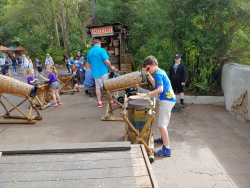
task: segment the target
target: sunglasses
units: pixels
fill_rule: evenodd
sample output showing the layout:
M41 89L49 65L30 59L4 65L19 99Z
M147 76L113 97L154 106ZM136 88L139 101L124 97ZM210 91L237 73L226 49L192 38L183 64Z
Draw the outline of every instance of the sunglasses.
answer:
M151 66L156 64L154 63L153 63L150 65L149 66L146 70L148 72L149 71Z

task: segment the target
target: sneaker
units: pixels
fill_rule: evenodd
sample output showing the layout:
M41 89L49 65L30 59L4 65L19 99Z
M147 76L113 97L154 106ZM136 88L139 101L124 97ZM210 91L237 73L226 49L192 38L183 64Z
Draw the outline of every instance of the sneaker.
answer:
M112 106L114 106L118 105L118 102L117 104L114 100L112 103Z
M59 105L63 104L59 101L56 103Z
M102 104L98 103L98 107L101 107L105 105L107 103L102 102Z
M154 153L154 155L159 156L163 156L170 157L171 155L171 149L164 148L166 147L164 146L163 145L162 149L159 150Z
M49 106L53 107L59 105L56 103L54 103Z
M163 143L162 137L159 138L155 139L154 138L154 143Z
M181 108L185 108L185 104L183 103L181 103L180 106Z

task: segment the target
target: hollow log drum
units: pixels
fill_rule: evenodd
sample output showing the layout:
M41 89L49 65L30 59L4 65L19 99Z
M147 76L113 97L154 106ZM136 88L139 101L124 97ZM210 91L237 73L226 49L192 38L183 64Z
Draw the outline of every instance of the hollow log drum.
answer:
M58 74L58 78L61 82L65 84L69 79L71 79L72 75L73 74ZM73 84L72 80L71 80L65 85L64 86L62 90L63 91L65 91L69 88L66 86L70 85L74 85Z
M8 77L9 76L0 75L0 92L14 95L18 95L34 97L36 96L37 87L30 85L26 83L20 81L14 78Z
M128 87L131 86L135 86L137 84L145 83L147 82L145 73L143 72L145 71L138 71L130 73L114 78L110 79L104 81L104 84L103 89L106 90L111 90Z
M140 134L147 121L149 116L147 112L150 110L150 105L149 101L139 100L132 100L128 102L128 119L137 131ZM136 140L136 136L135 134L129 126L128 128L128 139L131 143L132 145ZM143 135L142 138L148 146L149 134L149 128L148 128Z

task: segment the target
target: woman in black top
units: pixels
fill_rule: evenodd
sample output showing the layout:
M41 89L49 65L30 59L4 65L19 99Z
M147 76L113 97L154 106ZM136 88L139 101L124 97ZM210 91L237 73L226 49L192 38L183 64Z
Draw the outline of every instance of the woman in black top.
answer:
M182 54L175 54L174 58L175 62L170 68L169 74L169 78L171 82L172 87L174 92L175 92L177 88L178 91L180 100L180 105L183 109L185 107L184 100L184 95L183 88L185 84L186 76L186 69L185 65L180 62Z

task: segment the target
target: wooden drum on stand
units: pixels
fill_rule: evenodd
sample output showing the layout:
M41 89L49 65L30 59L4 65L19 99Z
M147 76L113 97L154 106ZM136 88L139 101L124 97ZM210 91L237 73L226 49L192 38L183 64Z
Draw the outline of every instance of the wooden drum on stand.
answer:
M148 113L147 113L150 109L150 105L149 101L141 100L132 100L128 102L128 119L137 131L140 134L147 121L149 117ZM133 145L136 140L136 136L132 129L129 126L128 128L128 139ZM149 128L148 128L143 135L142 138L145 142L147 144L148 144L150 132L149 133Z
M9 76L0 75L0 92L14 95L27 96L31 97L35 97L36 96L37 88L33 86L26 83L20 81L14 78L8 77Z
M139 84L145 83L147 82L145 73L143 72L145 71L137 71L135 72L130 73L111 79L105 80L104 83L103 89L106 90L112 90L122 88L126 88L132 86L136 86L134 85Z

